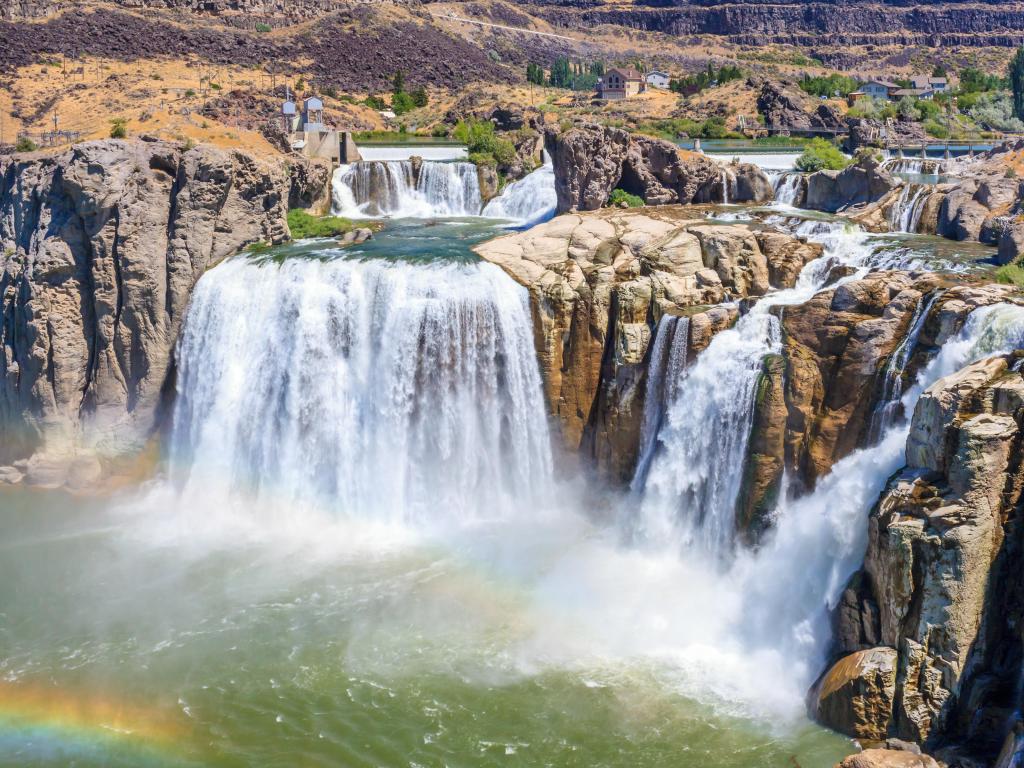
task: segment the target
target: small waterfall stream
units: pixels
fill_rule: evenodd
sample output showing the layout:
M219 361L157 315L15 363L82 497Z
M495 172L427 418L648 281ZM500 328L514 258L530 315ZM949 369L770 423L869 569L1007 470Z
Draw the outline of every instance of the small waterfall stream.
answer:
M905 184L899 197L890 210L889 221L891 230L900 232L917 233L923 210L931 191L927 186L915 184Z
M482 203L476 166L467 162L449 162L423 161L417 173L411 160L359 162L340 167L335 173L333 181L334 213L350 218L387 217L429 218L479 215Z
M543 166L523 178L512 183L497 197L488 202L481 215L488 218L509 220L520 226L532 226L552 218L555 214L557 205L554 168L551 158L545 150Z
M919 335L933 307L944 291L937 291L918 303L911 321L910 329L890 358L883 374L882 389L878 403L871 416L868 431L868 444L875 444L903 416L902 401L906 368L916 348Z
M803 192L804 176L801 172L782 172L775 174L772 180L776 202L789 206L796 206L799 202Z

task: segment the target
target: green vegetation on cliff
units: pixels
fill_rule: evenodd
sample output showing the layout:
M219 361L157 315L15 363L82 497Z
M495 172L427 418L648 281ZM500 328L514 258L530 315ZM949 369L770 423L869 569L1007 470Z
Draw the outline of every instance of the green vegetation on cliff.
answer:
M336 237L353 229L353 224L350 220L334 216L316 217L301 209L290 209L287 215L287 222L293 239L319 238Z
M821 170L841 170L847 167L852 161L847 157L833 144L824 139L816 138L809 141L802 155L796 160L796 168L805 172L813 172Z

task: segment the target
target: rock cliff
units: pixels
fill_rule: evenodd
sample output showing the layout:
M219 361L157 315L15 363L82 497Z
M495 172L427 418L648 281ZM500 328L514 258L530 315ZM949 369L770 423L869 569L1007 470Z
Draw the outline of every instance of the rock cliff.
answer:
M771 182L757 167L745 164L726 168L700 154L681 150L669 142L617 129L583 123L563 132L551 129L546 132L545 142L554 164L559 212L592 211L605 205L614 189L618 188L640 197L649 205L686 204L697 202L763 202L772 198Z
M1024 586L1019 567L1024 542L1019 516L1022 486L1021 437L1024 424L1024 383L1019 354L982 360L935 382L922 396L915 410L906 449L906 467L890 479L870 517L868 549L863 570L853 578L837 613L837 659L815 692L815 709L820 720L846 733L863 738L894 736L936 749L951 741L986 759L994 759L1013 724L1021 669L1021 620L1024 616Z
M638 210L606 210L589 214L567 214L526 232L500 238L476 247L478 255L502 268L530 291L536 340L548 403L567 451L587 455L605 476L620 482L630 478L636 461L648 354L653 331L663 313L689 314L690 355L706 347L713 333L731 325L738 315L736 307L711 307L726 299L762 295L772 288L791 286L804 263L820 255L820 248L776 231L747 225L714 225L683 208L667 207Z
M248 244L287 240L286 210L289 188L284 168L266 165L244 154L203 147L184 149L166 143L110 140L83 144L57 156L18 156L0 161L0 344L0 416L7 438L0 450L0 464L14 463L33 482L61 485L80 447L111 453L146 438L156 428L162 393L173 375L172 350L192 287L204 270Z

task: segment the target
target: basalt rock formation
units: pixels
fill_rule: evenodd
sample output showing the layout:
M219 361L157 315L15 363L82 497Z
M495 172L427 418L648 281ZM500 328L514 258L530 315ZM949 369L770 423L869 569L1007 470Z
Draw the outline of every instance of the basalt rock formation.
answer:
M1024 6L1015 2L915 2L860 0L850 3L839 3L834 0L798 4L753 0L725 3L716 1L650 0L630 4L601 2L596 0L532 0L534 13L558 25L585 28L598 24L609 24L681 36L714 35L740 45L792 44L824 49L845 45L884 45L888 44L942 46L1017 46L1024 40Z
M242 153L199 147L185 150L168 143L112 140L81 144L57 156L0 159L0 291L1 301L0 416L5 436L0 463L12 464L32 482L60 486L74 472L76 451L89 448L83 473L95 475L93 452L111 452L145 439L156 428L163 390L173 374L172 351L191 290L203 271L251 242L282 242L289 237L285 215L290 186L283 167L265 165Z
M622 482L631 475L636 462L643 404L646 359L654 330L663 313L689 314L690 355L705 348L715 332L731 325L739 315L734 307L702 308L722 302L727 297L761 296L773 287L791 287L803 265L820 254L820 248L779 232L739 224L726 226L710 224L683 209L667 207L642 210L607 210L590 214L564 215L526 232L496 239L475 248L481 258L496 264L530 291L536 342L550 412L559 424L563 444L570 453L584 452L607 477Z
M841 171L822 170L808 176L806 186L806 208L834 213L855 206L877 202L901 185L901 181L885 170L880 160L867 154L860 156L857 162Z
M758 168L748 165L739 166L728 173L719 165L701 154L681 150L670 142L631 133L621 129L584 124L563 132L549 128L544 139L554 165L559 212L592 211L604 206L614 190L618 188L642 198L649 205L684 204L728 200L732 202L761 202L771 198L771 183Z
M974 754L993 760L1013 726L1022 658L1020 622L1024 615L1024 583L1018 566L1024 543L1019 513L1024 476L1021 462L1024 419L1024 376L1019 372L1020 352L1010 356L984 359L936 382L922 396L915 410L907 444L905 468L890 479L870 517L868 549L863 570L852 579L837 614L837 660L815 692L815 709L820 720L846 733L867 738L894 736L926 746L930 750L951 742L966 746ZM865 658L884 660L877 664L866 664Z

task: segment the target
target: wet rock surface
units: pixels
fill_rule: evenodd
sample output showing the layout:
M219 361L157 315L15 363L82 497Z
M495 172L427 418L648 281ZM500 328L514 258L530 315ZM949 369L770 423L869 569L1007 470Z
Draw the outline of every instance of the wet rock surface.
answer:
M79 145L60 155L36 158L21 156L0 162L0 287L2 297L0 414L6 429L1 464L36 455L25 473L46 485L61 484L53 473L69 471L68 458L81 446L112 451L145 439L157 425L163 391L173 383L172 351L193 285L205 269L252 242L279 242L289 237L285 218L289 184L283 167L263 164L242 153L200 147L184 150L166 143L110 140Z

